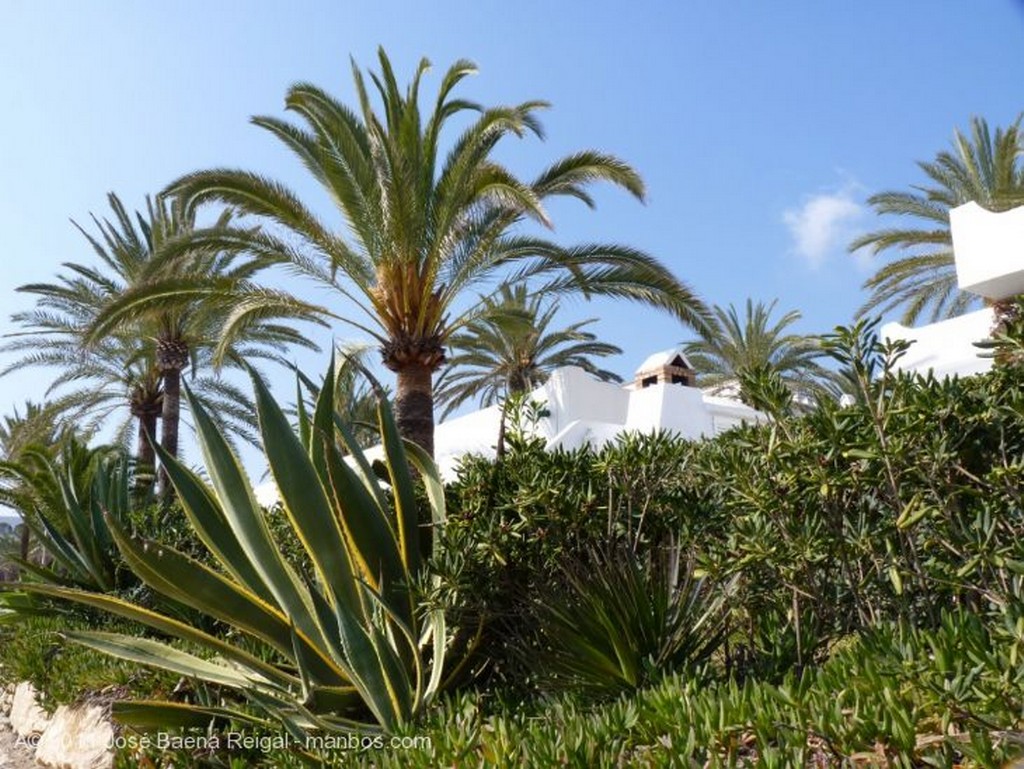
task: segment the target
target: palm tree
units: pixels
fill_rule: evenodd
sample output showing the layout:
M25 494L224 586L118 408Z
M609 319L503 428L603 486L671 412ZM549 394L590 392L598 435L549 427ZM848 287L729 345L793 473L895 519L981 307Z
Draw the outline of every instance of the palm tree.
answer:
M177 200L164 197L147 198L147 215L136 214L133 222L116 196L111 196L111 205L115 209L116 223L96 221L103 238L103 244L86 234L103 262L121 272L126 282L106 297L86 330L86 343L98 344L114 330L143 330L153 340L156 367L162 381L161 445L171 456L178 456L182 374L191 364L194 371L197 352L211 350L225 320L230 323L235 300L262 265L250 260L239 260L235 251L198 247L190 248L172 267L153 258L165 244L187 239L197 230L195 209L187 210ZM291 328L265 322L249 322L233 339L246 347L221 349L215 363L239 363L262 357L284 362L280 355L290 345L317 347ZM235 412L251 425L252 410L246 407L247 397L216 378L203 383L242 407ZM212 227L227 228L233 215L225 209ZM166 475L161 471L162 486L169 491ZM193 290L198 282L203 288L198 293Z
M54 368L59 371L46 392L47 397L60 392L50 405L63 421L78 424L90 432L127 407L129 418L119 420L115 428L116 442L127 446L129 429L133 421L137 423L136 469L144 475L154 469L155 454L149 437L156 435L162 400L162 390L153 344L147 339L132 339L122 334L112 334L95 345L85 345L85 329L108 291L97 272L85 277L82 265L66 264L72 275L58 275L56 284L27 284L17 290L37 295L36 308L12 315L12 321L26 329L10 336L2 350L21 355L0 372L0 377L30 367Z
M931 183L927 186L914 186L912 192L889 191L873 195L868 201L878 214L912 218L916 223L905 227L891 227L863 235L849 246L851 252L868 247L873 254L895 250L900 256L879 269L864 285L872 294L857 314L884 312L903 306L902 323L912 324L930 310L931 322L961 314L977 302L977 296L958 290L949 223L949 209L973 201L992 211L1002 211L1024 204L1024 137L1020 132L1021 117L1006 129L997 129L993 136L985 120L975 117L971 123L970 138L955 130L952 151L940 152L933 161L917 163Z
M629 165L609 155L586 149L559 160L531 181L523 181L493 158L496 147L508 136L544 135L536 114L547 104L537 101L489 109L452 95L459 82L477 70L469 61L458 61L444 74L431 114L421 115L419 84L430 63L423 59L403 95L387 55L379 51L380 73L369 75L382 109L374 109L365 77L353 62L353 75L359 103L356 112L313 84L292 85L284 103L306 123L300 127L271 116L252 119L287 145L329 195L347 226L341 230L321 219L285 186L254 173L221 169L192 173L171 184L169 191L182 197L190 208L209 201L219 201L270 224L257 233L206 233L203 242L223 248L243 247L259 258L285 263L329 285L366 318L359 322L348 311L342 319L376 339L385 365L397 375L396 412L401 434L433 453L433 376L445 363L445 346L450 336L473 320L474 310L452 316L466 291L511 275L511 283L541 276L547 293L581 292L628 298L670 311L691 326L702 327L707 311L695 294L654 258L625 246L592 244L568 248L517 230L525 220L551 226L542 202L553 197L573 197L591 206L594 202L587 189L592 182L607 181L643 199L644 183ZM471 118L462 133L441 150L449 122Z
M525 285L503 285L495 297L481 297L482 314L448 339L453 353L438 383L438 402L446 407L442 418L468 400L479 397L481 405L489 406L507 396L525 393L544 383L555 369L566 366L577 366L603 381L621 382L621 377L594 364L592 358L620 354L622 350L611 344L599 342L594 334L583 329L597 320L587 319L558 330L550 328L559 308L557 301L544 301L538 294L530 296Z
M138 465L152 468L156 456L150 441L160 417L162 445L172 456L178 453L181 373L186 367L199 368L218 363L237 365L261 358L282 361L281 354L291 344L314 345L288 327L252 319L215 361L214 352L223 323L230 322L232 308L228 301L234 287L243 286L259 267L248 260L236 265L231 253L194 249L177 262L171 275L153 257L159 247L195 232L194 217L171 200L147 200L147 214L131 215L116 195L108 196L114 219L93 218L97 236L76 225L101 260L100 268L65 262L69 274L58 275L56 283L29 284L18 289L38 296L36 308L12 317L25 328L4 349L25 354L0 375L29 366L56 366L64 369L49 388L52 392L71 383L82 383L78 389L66 392L54 402L57 407L99 423L126 404L138 425ZM255 441L252 402L239 390L218 376L193 377L197 398L217 413L223 428L248 441ZM135 297L145 292L149 300L144 309L138 309ZM126 443L127 425L123 421L118 435ZM230 218L225 213L216 226L227 227ZM192 284L201 280L203 291L190 291Z
M784 332L802 316L799 311L791 310L772 324L771 319L777 300L767 305L747 299L743 319L734 305L713 307L715 322L703 337L686 344L685 351L690 363L698 373L700 384L719 392L738 386L744 372L772 370L779 375L783 383L797 395L812 396L824 391L824 383L832 375L816 361L823 355L816 338Z
M39 404L29 400L24 404L24 414L15 407L13 415L5 415L0 423L0 457L5 461L15 461L27 447L35 445L54 446L58 441L61 426L52 404L47 403Z

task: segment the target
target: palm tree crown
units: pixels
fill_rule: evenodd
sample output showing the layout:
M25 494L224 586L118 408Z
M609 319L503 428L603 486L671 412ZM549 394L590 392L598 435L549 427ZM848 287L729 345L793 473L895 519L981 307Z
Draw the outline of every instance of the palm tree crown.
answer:
M64 390L53 406L95 426L126 406L139 427L139 465L152 467L155 457L150 440L162 418L165 449L176 454L179 413L176 398L168 398L169 390L178 388L183 369L212 368L214 343L230 306L223 298L231 294L227 287L244 283L256 269L251 263L234 264L231 254L190 249L190 258L178 260L171 275L153 257L163 243L180 239L194 231L194 218L178 205L165 199L147 200L147 214L131 214L115 194L108 195L113 219L94 218L95 236L76 224L99 258L100 268L69 262L54 283L28 284L18 290L37 296L36 308L12 316L24 329L7 343L3 349L23 354L0 375L32 365L62 368L48 392ZM197 398L217 413L222 429L248 440L254 440L253 406L247 396L215 373L193 377ZM260 358L278 360L288 344L311 344L289 328L253 322L222 357L229 366ZM128 419L117 430L122 443L127 442ZM201 278L204 292L189 293L186 289ZM136 297L146 292L150 301L140 307ZM229 223L225 215L218 226Z
M502 286L495 297L482 297L482 314L449 338L452 354L438 384L438 401L445 405L445 415L468 400L479 397L482 405L489 406L504 396L526 392L544 383L552 371L563 366L577 366L603 381L621 382L621 376L594 365L592 358L618 354L622 352L617 346L597 341L595 334L582 329L596 321L588 319L557 330L550 327L559 308L557 301L545 301L538 295L529 296L526 285Z
M629 165L609 155L585 149L557 161L531 181L523 181L492 157L503 138L544 135L536 114L547 105L539 101L489 108L452 96L456 86L476 69L469 61L458 61L446 71L429 114L420 112L420 82L430 63L423 59L403 94L385 52L379 51L380 73L366 77L352 64L359 109L354 111L316 86L304 82L290 87L284 104L306 124L300 127L273 117L256 117L252 121L285 143L329 194L348 226L344 233L331 228L282 184L250 172L219 169L187 175L169 187L193 206L213 199L273 223L258 233L223 232L204 236L221 247L243 246L261 258L285 263L332 286L366 317L358 321L350 312L343 319L372 336L379 345L384 364L397 374L396 413L402 434L433 451L433 374L444 364L447 338L474 318L474 311L452 317L455 301L469 289L512 275L512 283L539 276L551 294L583 291L632 299L669 310L691 325L701 326L707 312L698 298L655 259L632 248L593 243L569 248L523 233L516 226L527 220L550 226L542 201L554 197L571 197L593 206L587 187L598 180L610 182L643 199L643 181ZM470 122L452 142L445 141L451 120L470 116ZM380 111L372 105L371 87L380 103Z
M852 252L867 247L873 255L892 250L901 255L881 268L863 285L872 293L860 311L859 315L903 307L902 323L912 324L927 313L932 322L961 314L978 301L976 296L958 289L949 223L949 209L973 201L992 211L1000 211L1024 204L1024 138L1020 130L1021 117L1005 130L998 129L992 134L985 119L973 118L969 137L955 131L952 151L941 151L933 161L917 163L930 182L928 186L914 186L911 192L889 191L873 195L868 201L878 214L910 217L917 225L886 228L860 236L849 247Z
M741 373L762 370L773 370L794 393L809 396L822 392L822 381L829 378L829 372L816 361L823 355L816 338L784 332L802 316L797 310L789 311L772 324L771 319L777 300L767 305L747 299L743 319L734 305L713 307L715 322L703 337L687 344L685 350L690 363L698 373L700 385L719 390L737 386Z

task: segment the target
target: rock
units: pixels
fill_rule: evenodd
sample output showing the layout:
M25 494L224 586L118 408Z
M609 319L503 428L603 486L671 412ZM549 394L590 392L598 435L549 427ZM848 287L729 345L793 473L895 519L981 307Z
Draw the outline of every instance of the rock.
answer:
M0 715L7 716L10 712L15 688L13 684L7 684L0 692Z
M110 769L113 765L113 728L103 709L95 705L80 705L75 707L60 706L54 714L49 725L37 742L35 757L36 763L56 769Z
M50 719L48 715L38 704L36 691L30 682L21 682L16 687L13 695L10 714L9 716L12 729L23 738L41 734L47 728Z

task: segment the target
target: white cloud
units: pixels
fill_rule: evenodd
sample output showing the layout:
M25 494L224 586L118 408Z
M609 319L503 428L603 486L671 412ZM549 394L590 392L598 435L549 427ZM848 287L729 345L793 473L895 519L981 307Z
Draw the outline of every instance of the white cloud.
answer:
M866 208L855 199L856 185L848 185L837 192L817 194L809 198L798 208L786 210L783 214L783 220L793 239L793 252L803 259L811 269L818 269L831 254L844 250L855 233L855 224L865 214Z

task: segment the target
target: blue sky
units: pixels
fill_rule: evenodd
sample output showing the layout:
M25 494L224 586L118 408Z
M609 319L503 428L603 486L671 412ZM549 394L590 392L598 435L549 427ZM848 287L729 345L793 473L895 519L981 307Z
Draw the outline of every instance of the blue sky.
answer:
M428 94L449 62L466 56L481 67L463 93L489 105L544 98L554 106L545 116L546 142L526 141L506 149L502 157L526 177L568 151L588 146L619 155L640 170L650 190L646 206L614 190L600 193L598 211L560 204L552 211L562 241L617 241L643 248L664 261L711 303L779 298L779 310L801 309L801 331L819 332L848 321L864 298L859 286L871 267L844 252L850 237L879 223L862 203L871 192L920 182L914 161L932 158L974 114L1004 126L1023 110L1024 8L1017 2L699 3L542 2L229 2L61 2L6 0L0 4L0 222L3 239L0 333L13 331L8 315L29 305L15 286L52 279L62 261L92 261L87 245L68 221L106 212L105 194L112 189L133 207L183 172L216 165L252 169L286 182L330 218L330 206L276 139L246 122L252 114L283 115L283 92L293 81L310 80L350 99L349 56L372 67L377 46L384 45L404 80L422 55L435 63ZM686 339L689 333L669 317L627 304L576 301L566 307L565 321L597 316L597 333L626 351L609 366L626 377L647 354ZM41 371L0 379L0 414L45 390L50 376Z

